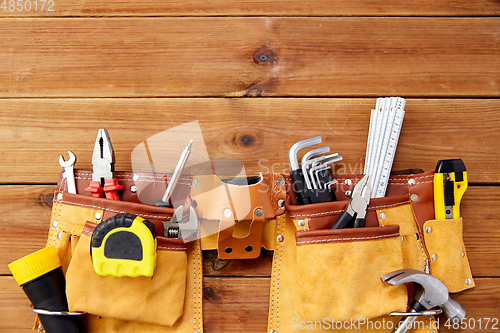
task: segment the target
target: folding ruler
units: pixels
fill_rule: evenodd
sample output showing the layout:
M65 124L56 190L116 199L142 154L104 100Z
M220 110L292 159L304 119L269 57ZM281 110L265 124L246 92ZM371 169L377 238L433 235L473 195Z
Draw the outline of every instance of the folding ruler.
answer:
M398 97L387 97L385 98L378 98L376 104L376 108L371 111L371 115L364 170L364 174L369 174L372 185L372 192L371 197L374 198L384 197L386 190L399 138L405 112L404 109L406 101L402 98Z

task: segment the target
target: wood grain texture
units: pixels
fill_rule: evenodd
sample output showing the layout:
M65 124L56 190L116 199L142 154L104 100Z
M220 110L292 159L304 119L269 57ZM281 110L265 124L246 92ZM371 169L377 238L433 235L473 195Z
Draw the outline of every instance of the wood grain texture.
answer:
M261 333L266 331L269 295L270 278L224 278L204 277L203 282L204 333L228 332ZM0 321L4 324L0 328L0 332L30 332L34 317L29 308L29 303L22 291L12 277L1 276L0 281L0 308L4 309L0 314ZM453 295L452 298L458 301L467 311L467 317L476 320L482 318L500 318L500 310L497 305L500 300L500 284L499 279L491 279L483 278L476 281L477 286L471 290ZM465 329L458 332L479 332L477 329ZM498 332L492 328L490 323L490 329L479 331L482 332ZM450 331L441 326L443 328L440 332ZM444 318L440 320L443 326ZM286 326L289 323L281 323Z
M268 16L372 16L491 16L500 14L500 7L498 1L490 0L472 1L460 0L455 1L445 0L406 1L400 0L377 1L371 0L354 1L326 0L313 0L305 2L298 0L239 0L187 1L169 0L165 1L153 0L146 3L128 0L121 1L75 0L47 2L31 0L31 5L24 1L19 5L15 2L9 5L8 0L5 8L0 9L0 16L12 17L23 16L41 17L94 16L253 16L257 15Z
M108 128L115 151L117 170L132 171L131 154L134 148L149 137L179 125L198 120L210 158L231 158L241 160L247 173L253 175L263 172L289 172L288 149L297 141L320 134L324 143L343 156L344 160L338 164L337 173L349 174L362 173L371 109L375 107L375 99L219 99L194 99L0 99L0 147L4 154L0 169L0 183L56 183L60 173L58 156L71 149L78 157L76 169L92 169L91 157L98 128ZM438 159L462 157L468 170L469 183L500 184L500 156L496 142L500 142L500 99L408 99L405 118L393 169L420 168L427 171L434 169ZM190 138L188 134L178 137L180 143L188 142Z
M0 97L176 97L287 96L381 96L488 97L499 96L500 59L498 49L499 20L495 18L384 18L246 17L204 18L109 18L89 19L4 19L0 21Z
M0 258L0 275L10 274L10 271L6 265L18 259L34 252L42 248L46 245L49 228L51 208L55 186L0 186L0 192L2 199L0 203L0 248L2 254Z
M0 192L4 198L0 203L0 246L3 254L0 258L0 275L10 275L7 265L11 262L31 253L45 246L50 222L50 205L56 186L0 186ZM497 223L500 209L496 202L500 194L500 187L492 187L472 186L467 191L462 201L461 211L464 219L464 239L471 268L474 276L485 277L493 277L500 276L500 232L497 227ZM261 256L254 260L237 260L225 261L217 259L215 251L208 251L204 253L204 275L212 277L232 277L236 276L253 277L269 277L271 273L272 252L263 250ZM14 221L11 216L17 217Z

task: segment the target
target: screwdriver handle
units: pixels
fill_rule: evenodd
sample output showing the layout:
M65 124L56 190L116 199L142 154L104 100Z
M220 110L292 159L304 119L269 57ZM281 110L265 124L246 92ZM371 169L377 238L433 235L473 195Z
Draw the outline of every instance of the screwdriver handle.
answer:
M103 189L105 193L107 199L116 200L120 200L118 193L118 190L121 190L125 188L119 184L117 179L109 179L111 180L106 180Z
M89 187L85 188L85 191L88 192L92 193L92 196L96 198L101 198L103 195L103 189L101 186L99 181L90 181Z

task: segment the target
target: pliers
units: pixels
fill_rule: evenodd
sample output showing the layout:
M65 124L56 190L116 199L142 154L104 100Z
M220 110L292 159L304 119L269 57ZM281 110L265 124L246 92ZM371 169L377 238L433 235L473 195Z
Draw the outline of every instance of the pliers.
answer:
M348 227L360 228L365 226L366 221L365 217L367 207L370 201L371 191L371 183L368 175L364 175L361 179L354 187L348 204L346 209L342 211L336 222L332 225L331 229L342 229Z
M92 159L93 169L92 178L89 187L84 190L92 193L92 197L100 198L105 196L106 198L114 200L120 200L118 193L118 191L124 188L123 186L119 185L118 180L114 178L114 171L115 157L113 147L108 133L106 129L99 129L96 140L93 152Z

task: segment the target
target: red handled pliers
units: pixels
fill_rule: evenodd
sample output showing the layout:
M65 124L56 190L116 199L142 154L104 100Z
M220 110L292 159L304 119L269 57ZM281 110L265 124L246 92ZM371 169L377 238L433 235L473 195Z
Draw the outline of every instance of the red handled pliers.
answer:
M115 159L113 147L108 133L106 129L99 129L96 140L93 152L92 159L93 169L92 178L89 187L84 190L91 193L93 197L100 198L105 196L106 198L114 200L120 200L118 193L118 190L124 189L124 186L119 185L118 180L114 178L114 169Z

